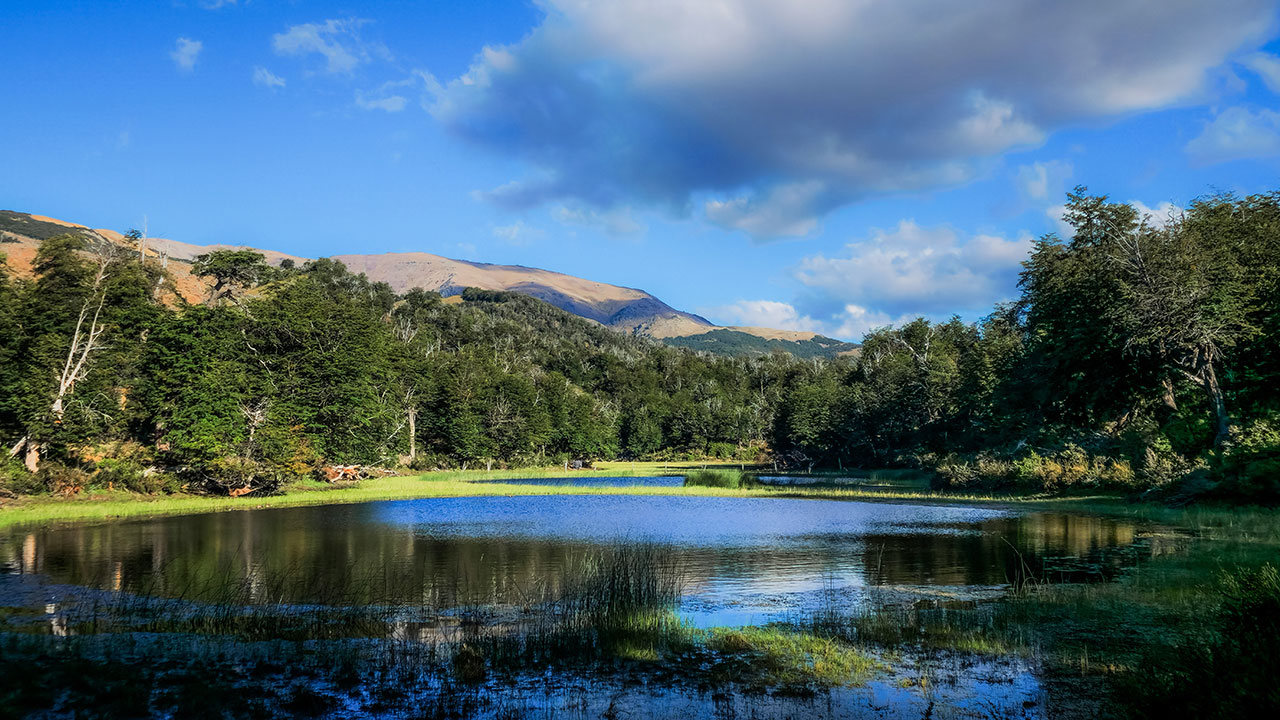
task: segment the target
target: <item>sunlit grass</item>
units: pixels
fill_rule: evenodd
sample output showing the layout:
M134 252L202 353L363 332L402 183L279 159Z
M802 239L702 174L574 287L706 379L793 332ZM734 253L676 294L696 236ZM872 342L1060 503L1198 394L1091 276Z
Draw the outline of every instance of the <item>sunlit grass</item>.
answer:
M116 491L99 491L71 497L33 496L17 498L0 505L0 528L23 524L68 520L95 520L130 517L169 515L276 507L355 503L385 500L448 497L572 495L652 495L743 497L767 497L957 503L1035 503L1047 506L1077 506L1094 512L1101 508L1089 498L1062 498L828 486L772 486L743 488L630 486L610 487L585 487L520 484L521 479L604 476L643 477L655 475L652 467L627 468L610 466L606 469L571 471L555 468L508 470L439 471L421 475L366 479L354 485L333 485L308 480L283 487L280 495L233 498L185 494L147 495ZM481 482L507 479L511 482Z
M738 469L705 469L690 471L685 475L684 487L709 487L714 488L737 489L743 488L745 483L749 480L751 476Z
M770 686L799 686L812 684L833 686L861 684L885 667L875 658L841 639L779 626L728 628L715 628L707 632L706 647L712 651L748 664L754 682Z

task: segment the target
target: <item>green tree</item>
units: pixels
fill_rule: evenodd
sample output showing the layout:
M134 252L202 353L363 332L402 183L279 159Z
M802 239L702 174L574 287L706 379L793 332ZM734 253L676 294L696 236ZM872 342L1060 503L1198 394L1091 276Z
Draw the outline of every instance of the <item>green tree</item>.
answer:
M223 298L234 302L238 301L237 293L260 284L271 277L272 269L266 262L264 254L251 250L218 250L197 256L192 266L192 274L198 277L212 278L213 282L206 304L212 305Z

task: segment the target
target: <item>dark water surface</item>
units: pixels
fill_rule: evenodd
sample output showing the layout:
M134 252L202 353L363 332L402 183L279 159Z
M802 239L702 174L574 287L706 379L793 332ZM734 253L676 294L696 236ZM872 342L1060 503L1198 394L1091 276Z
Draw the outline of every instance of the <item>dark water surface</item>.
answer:
M759 622L836 597L846 606L867 602L872 590L898 589L920 597L962 598L1001 592L1019 573L1062 574L1064 579L1103 579L1126 562L1140 535L1137 527L1122 520L1085 515L962 507L800 499L637 496L539 496L425 499L346 505L265 509L89 524L67 524L0 535L0 569L11 574L40 574L48 581L168 597L218 600L233 585L245 593L237 599L263 603L426 603L443 608L522 602L556 583L562 572L584 556L621 543L650 543L670 548L687 578L683 611L698 624Z

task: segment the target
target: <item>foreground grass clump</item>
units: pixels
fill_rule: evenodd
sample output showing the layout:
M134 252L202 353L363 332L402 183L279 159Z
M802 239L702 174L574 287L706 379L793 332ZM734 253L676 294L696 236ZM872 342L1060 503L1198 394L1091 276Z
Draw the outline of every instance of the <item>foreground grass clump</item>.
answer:
M706 639L708 649L748 666L742 674L753 683L770 686L837 686L861 684L884 667L871 656L840 639L781 626L718 628L710 630Z
M1258 569L1223 572L1215 589L1220 607L1208 619L1208 632L1148 649L1137 669L1121 683L1120 693L1140 717L1168 717L1180 714L1199 717L1275 716L1280 710L1280 639L1280 572L1269 562Z

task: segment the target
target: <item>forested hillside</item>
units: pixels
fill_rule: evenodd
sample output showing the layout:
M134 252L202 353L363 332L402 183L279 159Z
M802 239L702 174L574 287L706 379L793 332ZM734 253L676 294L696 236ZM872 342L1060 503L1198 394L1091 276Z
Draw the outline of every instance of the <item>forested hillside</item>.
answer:
M666 344L698 351L730 356L761 355L776 352L786 352L803 359L820 358L829 358L857 352L857 345L818 335L806 340L790 340L762 337L730 328L722 328L694 335L664 338Z
M99 484L143 490L269 488L333 461L419 468L559 464L570 459L684 456L779 460L794 467L925 466L952 485L1144 488L1192 477L1223 492L1275 498L1280 466L1280 192L1246 198L1209 196L1166 225L1079 189L1067 204L1073 238L1042 237L1024 267L1020 298L979 323L919 321L867 335L859 356L801 359L782 353L723 358L620 334L523 295L470 289L457 304L417 289L401 295L329 259L272 268L254 251L222 250L200 257L192 267L213 288L204 302L188 303L172 290L165 268L127 248L80 233L47 237L33 263L34 278L22 279L0 266L0 430L8 450L2 483L12 492L73 491Z

